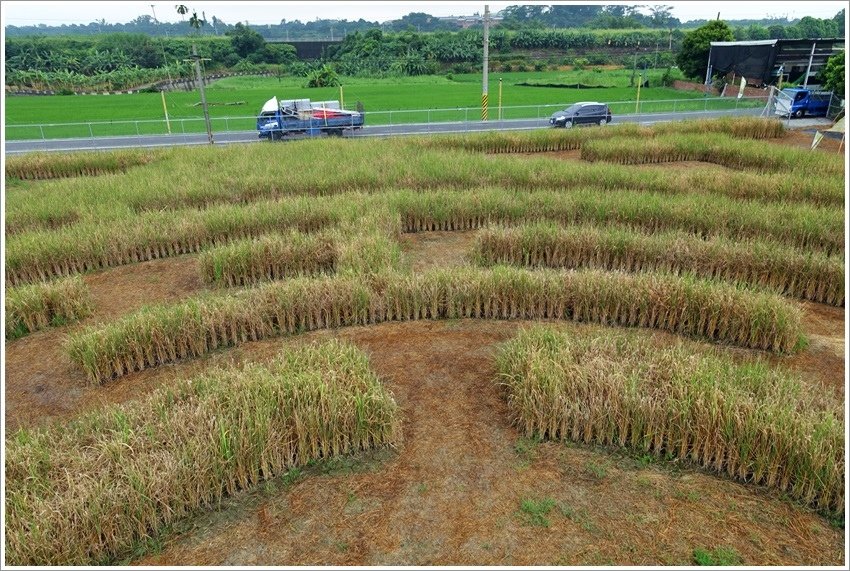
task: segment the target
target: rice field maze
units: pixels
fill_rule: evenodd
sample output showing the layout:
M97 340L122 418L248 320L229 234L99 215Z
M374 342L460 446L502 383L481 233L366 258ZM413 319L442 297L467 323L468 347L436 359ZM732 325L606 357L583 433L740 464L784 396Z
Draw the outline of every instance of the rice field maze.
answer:
M5 169L5 563L9 565L694 565L715 552L744 565L842 565L845 561L845 157L830 138L812 152L809 136L771 120L746 119L370 140L309 140L280 143L9 157Z

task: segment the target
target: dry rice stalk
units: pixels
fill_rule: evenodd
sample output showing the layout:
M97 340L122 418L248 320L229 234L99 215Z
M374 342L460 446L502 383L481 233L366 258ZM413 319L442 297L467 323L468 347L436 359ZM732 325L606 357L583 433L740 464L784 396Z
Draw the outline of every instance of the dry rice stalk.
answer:
M128 150L69 153L32 153L21 156L8 157L5 164L5 177L31 180L100 175L109 173L126 172L129 168L150 163L160 155L155 151L134 149Z
M680 134L659 136L648 140L638 140L626 138L597 139L582 145L581 158L588 161L603 161L621 164L646 164L676 161L702 161L742 170L754 170L765 173L787 172L803 170L829 176L840 176L845 169L842 157L834 154L812 153L801 149L759 145L747 140L737 140L729 136L718 134L707 137L696 134Z
M733 242L718 236L704 240L691 234L676 232L648 234L617 228L601 228L590 226L561 226L551 223L538 223L512 228L496 227L483 230L478 234L474 248L474 257L480 265L507 264L525 266L575 269L580 268L593 268L631 272L670 272L676 274L692 273L703 278L716 279L767 289L778 293L842 307L845 301L845 273L843 261L836 256L829 257L818 253L806 253L791 247L764 241Z
M458 268L413 275L388 272L349 277L295 278L231 295L207 295L170 306L151 306L109 324L88 327L70 335L66 348L73 362L88 374L91 383L102 383L124 374L254 340L282 334L294 334L317 329L416 319L472 318L497 319L561 319L634 327L655 328L744 347L784 353L796 350L801 342L799 311L777 295L740 290L734 286L669 275L608 273L597 271L562 272L498 267L488 270Z
M805 389L799 379L759 361L737 364L727 356L695 353L682 344L663 347L636 336L611 333L577 336L538 325L522 332L503 347L497 361L513 420L526 435L619 446L690 460L706 468L740 480L774 487L823 510L843 513L845 464L843 410L841 404Z
M9 340L18 338L34 331L52 326L60 326L83 318L91 314L92 306L89 290L80 276L70 278L7 289L5 300L5 338Z
M108 406L64 424L18 431L6 437L5 508L5 563L15 565L85 565L107 563L130 553L134 543L158 536L163 528L203 508L212 508L224 497L317 459L401 443L399 408L370 368L366 355L350 344L332 341L285 351L268 364L214 370L161 388L142 400Z

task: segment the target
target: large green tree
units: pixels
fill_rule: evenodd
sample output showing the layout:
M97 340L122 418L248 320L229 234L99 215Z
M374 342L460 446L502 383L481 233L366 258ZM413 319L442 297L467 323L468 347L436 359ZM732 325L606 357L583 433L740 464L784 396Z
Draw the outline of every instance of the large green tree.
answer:
M237 23L233 29L225 34L230 37L234 51L241 57L246 58L252 53L261 52L265 46L265 40L260 34L241 23Z
M677 56L677 64L686 77L703 79L705 73L710 47L710 43L714 41L734 41L734 36L730 27L723 20L714 20L685 35L680 52Z
M844 37L845 31L845 9L843 8L832 18L837 27L838 37Z
M826 65L820 73L820 80L825 88L832 91L839 97L843 97L845 88L845 52L843 51L834 55L828 59Z

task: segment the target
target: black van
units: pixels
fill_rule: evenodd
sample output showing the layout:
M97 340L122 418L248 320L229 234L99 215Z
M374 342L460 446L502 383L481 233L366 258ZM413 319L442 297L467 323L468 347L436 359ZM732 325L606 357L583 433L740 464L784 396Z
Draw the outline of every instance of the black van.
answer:
M581 102L572 105L564 110L553 113L550 119L550 124L555 127L569 128L574 125L587 124L597 124L601 126L605 125L611 121L612 117L609 107L605 104L594 102Z

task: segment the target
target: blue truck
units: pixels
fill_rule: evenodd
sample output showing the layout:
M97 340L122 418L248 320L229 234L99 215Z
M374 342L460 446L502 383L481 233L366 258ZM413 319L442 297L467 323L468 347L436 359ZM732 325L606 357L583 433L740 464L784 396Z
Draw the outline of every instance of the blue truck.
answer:
M806 115L813 116L824 116L827 114L832 93L828 91L816 91L804 88L786 88L781 90L776 106L775 115L788 116L799 118Z
M274 96L264 104L257 118L257 127L259 139L267 138L272 141L279 140L288 135L301 134L315 136L325 133L332 136L342 136L344 131L351 131L362 128L364 123L364 113L341 109L338 101L312 102L308 99L294 100L279 100Z

